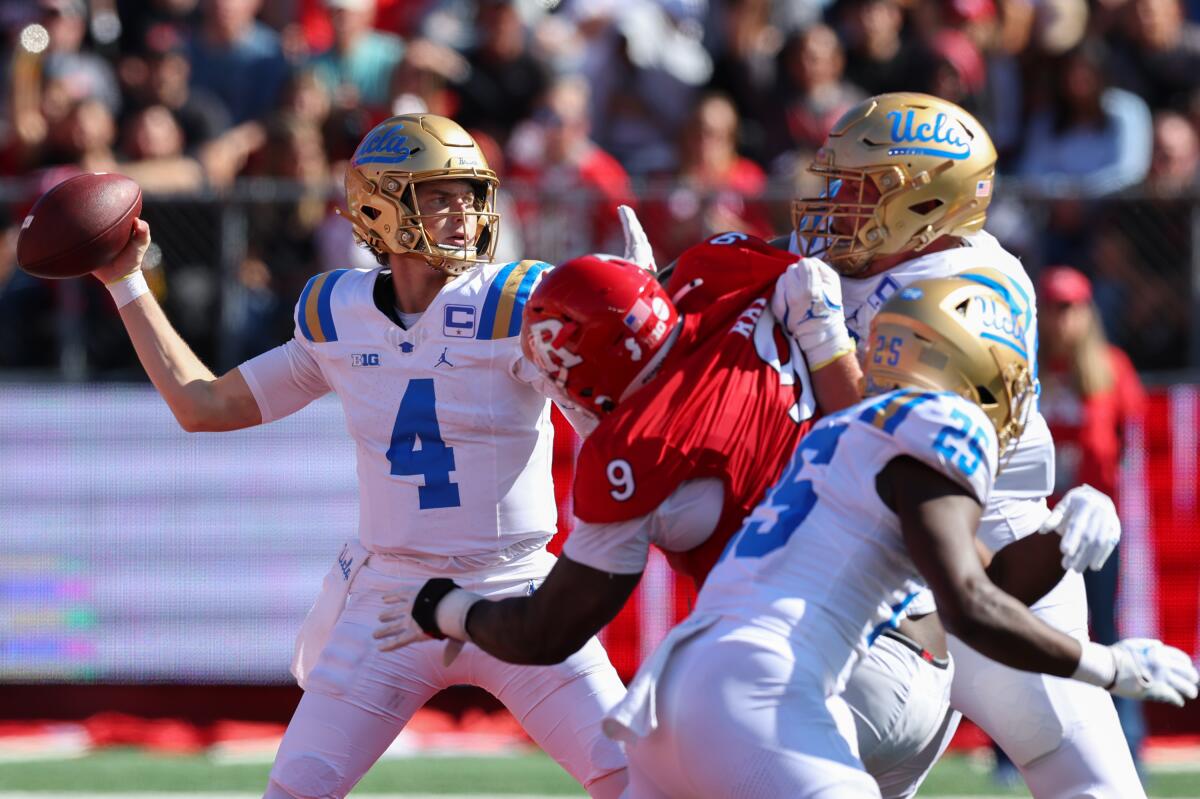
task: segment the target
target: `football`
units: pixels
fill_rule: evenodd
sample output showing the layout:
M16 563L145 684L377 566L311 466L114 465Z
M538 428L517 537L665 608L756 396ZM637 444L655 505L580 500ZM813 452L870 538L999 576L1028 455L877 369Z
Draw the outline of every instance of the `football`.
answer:
M56 185L40 197L23 221L17 243L17 258L19 266L28 273L42 278L67 278L80 276L111 262L130 239L135 221L142 209L142 194L139 185L130 178L114 173L84 173L70 178Z

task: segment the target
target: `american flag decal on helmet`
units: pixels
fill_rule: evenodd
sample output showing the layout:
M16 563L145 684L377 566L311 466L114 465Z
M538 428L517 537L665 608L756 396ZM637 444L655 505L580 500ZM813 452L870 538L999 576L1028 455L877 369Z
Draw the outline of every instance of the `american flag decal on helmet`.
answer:
M639 298L624 319L624 323L632 332L636 333L641 329L652 314L652 309L649 303L644 300Z

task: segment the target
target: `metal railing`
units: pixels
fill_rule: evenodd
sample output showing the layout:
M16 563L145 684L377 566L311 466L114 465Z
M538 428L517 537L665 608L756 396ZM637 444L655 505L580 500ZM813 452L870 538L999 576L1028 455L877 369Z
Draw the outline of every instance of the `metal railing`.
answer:
M257 179L241 181L228 191L146 196L143 215L151 225L156 247L150 256L152 283L182 335L210 365L221 371L290 336L292 305L309 275L325 269L369 263L351 244L347 222L332 216L341 186L308 187L285 181ZM988 228L1024 261L1031 274L1053 263L1071 263L1094 277L1097 300L1112 340L1130 353L1136 366L1153 380L1177 380L1200 369L1200 194L1171 197L1135 193L1094 200L1046 198L1010 182L1003 184L990 212ZM0 377L82 380L141 379L141 372L108 301L94 281L39 282L13 269L11 249L0 264ZM581 191L543 192L532 186L508 183L504 189L501 254L558 262L586 251L619 249L619 227L598 196ZM654 244L698 240L731 215L711 214L716 207L743 213L767 230L788 230L790 191L776 189L749 204L732 195L701 195L683 186L641 185L634 192ZM23 180L0 181L0 197L14 223L33 200Z

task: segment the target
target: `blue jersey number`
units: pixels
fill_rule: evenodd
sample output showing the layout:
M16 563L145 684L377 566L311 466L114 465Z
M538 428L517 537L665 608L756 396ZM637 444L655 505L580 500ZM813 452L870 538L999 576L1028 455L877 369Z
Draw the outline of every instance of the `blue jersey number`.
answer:
M734 553L736 557L760 557L784 545L805 520L818 502L811 479L797 479L807 464L827 464L831 461L841 435L846 431L846 424L817 428L802 440L790 466L764 503L752 513L739 535L735 538Z
M877 365L896 366L899 362L900 353L899 349L904 340L899 337L889 337L878 334L873 356L873 362Z
M975 428L969 417L959 410L953 410L950 417L957 422L957 426L948 425L942 428L934 442L934 449L969 477L973 475L984 457L984 449L987 445L986 432L980 428ZM954 443L961 439L965 444L967 452L962 451L962 444Z
M391 465L391 475L423 475L425 484L418 489L420 509L460 507L459 486L450 480L450 472L455 470L453 448L446 445L442 439L436 412L436 401L433 378L411 379L401 401L394 425L390 446L386 456Z

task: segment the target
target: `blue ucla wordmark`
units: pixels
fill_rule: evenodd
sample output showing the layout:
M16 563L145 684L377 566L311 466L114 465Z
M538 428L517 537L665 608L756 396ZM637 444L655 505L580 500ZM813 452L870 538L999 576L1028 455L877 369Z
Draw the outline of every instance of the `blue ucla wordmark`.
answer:
M892 148L889 154L896 155L912 154L940 156L956 160L964 160L971 155L970 143L964 131L953 123L945 113L938 113L932 123L928 122L915 123L916 115L914 110L910 109L905 112L892 111L885 114L892 124L891 137L893 143L902 145L912 143L941 146L913 146Z
M369 135L361 144L356 152L353 160L354 164L377 163L399 163L408 159L412 153L411 148L406 145L407 137L402 134L402 125L378 131Z

